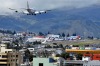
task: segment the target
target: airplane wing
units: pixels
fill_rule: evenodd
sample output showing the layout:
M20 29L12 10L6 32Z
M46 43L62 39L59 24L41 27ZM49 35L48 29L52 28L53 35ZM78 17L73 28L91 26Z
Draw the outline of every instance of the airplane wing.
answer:
M47 13L48 11L52 11L50 10L42 10L38 12L43 13Z
M46 10L36 11L35 9L35 14L39 14L46 13L49 11L52 11L50 10Z
M23 14L28 14L30 13L26 10L22 11Z
M52 11L50 10L45 10L48 11Z
M9 8L10 10L14 10L15 12L19 12L15 9Z
M17 9L8 8L11 10L15 10Z
M25 14L28 14L27 9L23 8L19 8L21 9L25 9L24 10L20 10L9 8L9 9L14 11L17 12L21 12Z
M38 11L33 12L36 14L40 14L40 12Z

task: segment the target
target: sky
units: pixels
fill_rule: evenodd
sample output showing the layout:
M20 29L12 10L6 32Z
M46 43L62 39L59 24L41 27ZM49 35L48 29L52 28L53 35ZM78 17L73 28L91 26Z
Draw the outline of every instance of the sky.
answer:
M8 9L11 8L12 8L20 10L22 8L26 8L26 2L28 1L30 5L30 8L32 8L36 10L37 8L37 10L41 10L46 9L44 10L49 9L53 9L63 7L74 7L78 8L90 6L95 4L99 4L100 0L0 0L0 6L1 10L0 8L0 14L7 13L13 12L12 11Z

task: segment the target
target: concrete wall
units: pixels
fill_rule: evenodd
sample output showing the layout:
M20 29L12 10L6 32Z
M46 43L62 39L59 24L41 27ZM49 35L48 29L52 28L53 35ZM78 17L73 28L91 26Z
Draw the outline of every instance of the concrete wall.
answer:
M100 61L98 60L96 61L88 61L83 63L83 66L100 66Z

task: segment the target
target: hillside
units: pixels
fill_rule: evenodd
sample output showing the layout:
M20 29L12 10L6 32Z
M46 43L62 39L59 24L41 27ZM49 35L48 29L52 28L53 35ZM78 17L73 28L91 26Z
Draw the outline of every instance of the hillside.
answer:
M69 10L66 8L65 7L53 10L52 11L45 14L38 15L34 16L28 15L30 16L22 15L12 15L14 16L10 15L9 16L1 15L0 17L0 28L15 30L20 31L27 31L25 30L36 32L47 32L49 31L55 33L60 33L65 32L66 34L68 33L73 34L71 33L76 33L83 36L92 36L99 37L100 35L100 6L95 5L93 6L81 8L77 8L69 9Z

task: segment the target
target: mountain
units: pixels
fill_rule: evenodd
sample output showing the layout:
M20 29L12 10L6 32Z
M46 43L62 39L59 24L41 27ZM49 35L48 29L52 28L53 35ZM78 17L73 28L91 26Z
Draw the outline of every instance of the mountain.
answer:
M84 37L91 36L99 37L100 35L100 6L98 5L94 5L92 6L81 8L75 8L69 9L65 7L53 10L52 11L45 14L37 15L35 16L31 15L33 16L29 15L28 16L24 15L18 15L20 14L12 15L0 15L0 28L8 29L12 30L23 31L27 31L25 30L36 32L49 32L47 31L54 33L61 33L65 32L66 34L70 33L71 34L76 33L76 34L84 36Z

